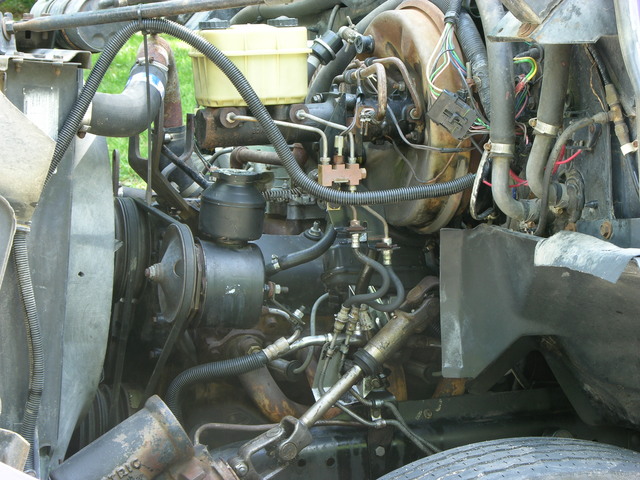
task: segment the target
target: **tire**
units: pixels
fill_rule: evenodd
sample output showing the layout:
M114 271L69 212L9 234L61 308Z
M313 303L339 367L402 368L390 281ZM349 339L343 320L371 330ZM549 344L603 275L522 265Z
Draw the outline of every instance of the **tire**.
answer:
M576 480L580 479L597 480L613 479L617 480L640 479L640 453L614 446L583 440L547 437L525 437L504 439L477 443L451 449L411 463L380 478L379 480L441 480L465 480L481 478L485 480L522 480L535 479Z

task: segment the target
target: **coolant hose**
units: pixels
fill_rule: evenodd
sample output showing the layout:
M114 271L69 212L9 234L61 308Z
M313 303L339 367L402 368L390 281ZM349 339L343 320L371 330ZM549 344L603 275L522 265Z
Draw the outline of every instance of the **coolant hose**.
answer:
M325 232L321 239L308 248L282 256L269 262L265 266L265 275L269 277L281 271L289 269L305 263L310 262L323 255L333 244L337 236L337 232L331 225L327 225Z
M526 167L526 177L531 190L539 199L543 196L545 189L549 189L549 184L543 182L545 165L556 136L562 125L566 90L568 85L571 45L550 45L545 46L544 76L543 74L539 106L537 114L537 126L533 129L536 134Z
M175 377L170 384L166 392L165 401L167 405L176 416L177 418L181 419L180 394L184 388L198 383L209 382L222 377L237 376L250 371L258 369L264 366L269 362L265 352L259 351L244 356L200 365L187 369Z
M230 21L231 25L250 23L255 22L258 18L267 19L275 18L283 15L289 17L297 18L317 14L329 9L336 5L341 3L341 0L303 0L283 5L253 5L245 7L236 14Z
M376 271L382 278L382 284L379 289L375 292L354 295L346 299L343 304L346 308L353 305L368 304L380 298L386 294L391 284L391 278L388 272L382 264L362 253L358 249L353 249L354 253L356 257L360 262ZM375 304L375 308L378 308L378 304Z
M509 217L520 220L530 221L536 219L539 211L539 205L533 201L514 199L509 184L509 176L510 164L515 148L515 119L513 57L512 44L504 42L498 42L487 40L487 48L489 63L489 76L492 110L490 136L491 144L492 172L492 192L494 200L501 211ZM477 3L485 33L491 32L502 18L504 14L504 10L500 0L485 0Z
M156 116L162 104L167 78L167 72L152 63L149 67L149 74L151 86L150 93L150 107L147 109L146 82L145 65L137 65L132 68L127 84L123 92L119 94L96 93L92 103L90 126L90 132L96 135L112 137L129 137L137 135L148 128L149 124Z
M312 180L297 163L286 140L255 92L240 70L219 50L207 41L181 25L164 19L144 19L125 26L111 37L90 75L84 87L61 129L47 177L47 181L51 178L80 126L83 117L109 65L119 50L134 33L142 29L157 33L166 33L183 41L202 53L217 66L229 79L238 91L254 116L262 127L267 137L282 160L283 164L293 183L314 197L335 204L370 205L449 196L462 191L472 186L475 174L469 174L448 182L366 192L347 192L325 187Z
M34 454L35 434L44 384L44 354L39 321L32 281L27 248L27 239L28 233L27 229L18 228L15 233L14 240L14 257L18 279L18 284L23 306L25 313L25 323L29 356L29 388L20 433L30 445L30 451L26 467L28 469L32 469L34 464Z

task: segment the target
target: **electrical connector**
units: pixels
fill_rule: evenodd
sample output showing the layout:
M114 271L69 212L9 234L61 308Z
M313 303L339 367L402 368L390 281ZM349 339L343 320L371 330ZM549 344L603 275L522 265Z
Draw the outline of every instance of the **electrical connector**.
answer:
M427 113L429 118L449 131L453 137L459 140L465 137L469 130L476 120L477 116L476 111L457 95L448 91L444 90L435 101Z

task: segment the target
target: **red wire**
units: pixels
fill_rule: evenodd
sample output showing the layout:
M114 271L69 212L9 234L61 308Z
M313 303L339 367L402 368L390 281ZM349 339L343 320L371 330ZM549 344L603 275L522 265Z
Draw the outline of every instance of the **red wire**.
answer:
M568 158L564 160L556 162L555 165L560 165L568 163L575 159L582 151L580 148L579 150Z

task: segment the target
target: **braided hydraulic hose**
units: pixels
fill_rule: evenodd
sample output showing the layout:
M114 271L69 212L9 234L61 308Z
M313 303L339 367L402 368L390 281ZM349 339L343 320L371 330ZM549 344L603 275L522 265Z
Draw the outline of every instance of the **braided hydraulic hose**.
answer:
M33 469L34 455L33 449L35 438L35 432L39 413L42 394L44 386L44 357L40 326L31 277L27 247L27 230L18 228L14 237L14 256L20 293L25 313L25 323L29 356L29 389L21 426L20 433L30 444L30 451L27 463L27 469Z
M331 203L361 205L384 204L427 198L449 196L471 187L475 174L469 174L449 182L405 187L369 192L347 192L330 189L312 181L299 166L285 139L256 93L238 68L217 48L185 27L164 19L145 19L127 24L110 39L90 75L84 87L59 133L58 140L47 177L48 181L55 171L77 131L93 97L108 67L117 53L131 36L138 31L145 30L156 33L166 33L183 41L199 51L222 70L238 91L259 123L281 159L284 167L295 184L314 197Z

